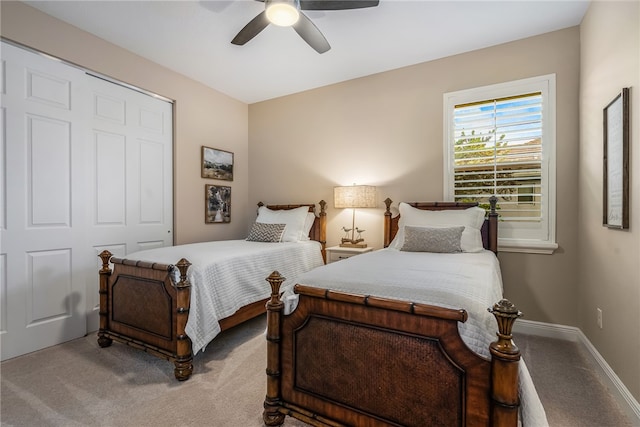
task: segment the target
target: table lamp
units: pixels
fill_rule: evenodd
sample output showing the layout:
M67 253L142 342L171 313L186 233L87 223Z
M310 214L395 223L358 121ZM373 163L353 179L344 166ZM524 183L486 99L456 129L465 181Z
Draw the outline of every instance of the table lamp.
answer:
M356 185L352 186L342 186L334 187L334 207L341 209L348 208L352 209L352 226L350 229L346 227L342 228L346 236L342 238L340 246L345 247L365 248L367 245L361 235L365 230L360 229L355 226L355 210L358 208L376 208L376 186Z

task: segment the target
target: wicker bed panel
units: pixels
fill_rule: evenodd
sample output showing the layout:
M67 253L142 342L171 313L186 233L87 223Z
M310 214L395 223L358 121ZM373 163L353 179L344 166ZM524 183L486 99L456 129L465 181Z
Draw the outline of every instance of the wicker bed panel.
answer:
M416 336L382 328L347 322L338 322L313 315L302 329L296 332L295 388L363 413L372 414L386 422L411 426L435 425L440 426L463 426L463 404L464 374L446 355L436 339ZM361 351L369 343L377 343L375 348L365 354ZM396 378L400 381L389 381L389 377Z
M172 312L171 299L165 290L164 281L151 279L145 280L120 274L112 288L113 302L112 321L152 334L170 341L173 339L172 332Z
M317 418L340 420L340 425L377 426L423 426L427 425L450 426L488 426L489 412L489 384L478 380L489 377L490 363L470 350L460 337L456 323L467 315L457 310L372 297L342 294L298 285L295 290L301 295L296 310L282 319L282 334L280 338L282 365L293 367L282 371L281 396L293 408L303 408Z

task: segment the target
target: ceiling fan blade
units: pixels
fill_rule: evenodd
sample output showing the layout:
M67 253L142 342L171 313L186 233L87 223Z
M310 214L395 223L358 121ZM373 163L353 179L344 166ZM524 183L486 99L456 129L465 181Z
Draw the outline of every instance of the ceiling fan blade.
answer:
M356 9L374 7L378 6L380 0L300 0L300 6L301 10L339 10Z
M319 53L321 54L327 51L331 48L325 37L315 25L304 13L300 12L299 20L293 25L294 30L313 48Z
M237 45L243 45L252 39L269 25L269 21L266 16L266 12L264 10L254 18L240 30L240 31L234 38L230 43Z

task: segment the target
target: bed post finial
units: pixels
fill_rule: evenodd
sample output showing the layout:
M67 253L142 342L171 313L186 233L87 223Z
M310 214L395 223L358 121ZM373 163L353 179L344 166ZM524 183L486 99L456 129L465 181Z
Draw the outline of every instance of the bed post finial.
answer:
M515 306L512 302L506 299L503 299L488 310L495 316L498 323L498 341L493 344L504 353L512 353L519 352L517 346L511 341L512 337L512 329L516 319L524 315Z
M110 272L109 263L110 260L112 256L111 252L107 250L103 250L98 256L101 258L102 262L102 267L100 271L101 275L104 272Z
M512 329L514 322L523 315L509 300L503 299L488 309L496 318L498 325L498 340L490 344L490 352L492 356L491 367L492 371L491 378L492 383L491 387L492 395L491 424L498 427L517 426L519 401L518 394L518 363L520 359L520 351L512 340Z
M280 300L280 289L281 285L286 279L279 272L275 271L266 279L271 287L271 299L266 303L267 313L267 366L266 370L267 380L267 391L264 403L263 420L266 425L271 426L278 426L283 424L285 415L278 410L280 407L280 392L281 386L280 359L279 344L281 337L281 318L284 307L284 303Z
M490 210L489 214L496 214L497 216L496 209L498 199L495 195L492 195L489 199L490 206Z
M390 198L386 198L384 201L384 202L386 206L385 214L385 216L388 212L390 216L391 214L390 207L392 203L392 200Z
M180 281L179 285L182 283L187 283L187 271L191 264L189 261L184 258L182 258L179 262L174 265L179 269L180 273Z
M271 300L268 302L276 307L278 303L282 304L279 297L281 284L287 279L281 275L278 271L274 271L266 279L269 283L271 287Z

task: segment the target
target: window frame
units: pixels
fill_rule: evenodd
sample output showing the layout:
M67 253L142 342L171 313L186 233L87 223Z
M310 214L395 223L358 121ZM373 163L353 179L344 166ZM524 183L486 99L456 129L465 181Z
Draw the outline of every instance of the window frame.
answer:
M556 240L556 74L550 74L540 76L446 93L443 97L444 125L443 140L444 175L443 179L445 200L454 200L455 187L454 180L454 149L455 139L453 123L455 105L465 104L503 98L537 92L542 92L542 120L543 124L542 143L542 157L541 178L543 199L541 228L540 226L538 236L518 236L526 227L519 231L514 224L510 229L503 228L503 232L499 234L498 242L499 250L503 252L517 252L551 254L558 248Z

